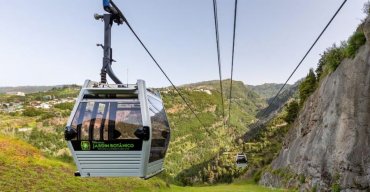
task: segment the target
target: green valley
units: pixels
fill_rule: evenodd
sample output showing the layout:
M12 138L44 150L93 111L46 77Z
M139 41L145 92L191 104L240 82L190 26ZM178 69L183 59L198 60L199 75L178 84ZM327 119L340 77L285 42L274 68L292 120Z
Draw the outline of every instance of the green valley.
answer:
M202 125L185 106L181 99L172 88L164 88L158 89L162 95L172 130L170 147L167 154L165 165L165 171L157 177L146 181L132 178L94 179L75 178L73 174L75 168L63 135L64 127L73 105L74 100L79 90L79 86L63 86L44 91L33 93L28 93L24 95L0 94L1 111L0 122L1 143L4 149L0 150L2 176L1 174L2 185L10 187L21 181L28 175L26 185L19 185L19 190L25 190L27 185L31 189L46 190L51 189L55 185L68 191L78 191L75 189L102 190L97 186L102 182L109 183L109 187L118 190L118 186L126 186L125 191L139 190L144 191L168 190L172 191L217 190L223 191L227 188L237 191L247 189L259 191L269 191L269 189L256 186L253 182L228 185L219 185L219 183L231 183L236 179L246 174L246 170L235 168L235 155L240 152L255 149L256 153L249 153L247 158L251 158L251 167L260 167L260 161L266 161L261 152L262 147L267 147L265 141L257 141L251 144L243 145L242 135L248 130L248 125L256 121L257 112L267 106L266 100L245 86L242 82L233 81L234 91L232 96L231 119L227 116L224 123L230 122L230 126L223 126L221 103L217 81L210 81L194 84L181 86L180 90L191 104L202 123ZM194 186L213 185L208 187L192 188L187 187L183 188L175 185L189 185ZM70 188L68 183L79 186ZM227 86L229 80L222 82ZM20 179L11 180L12 176Z

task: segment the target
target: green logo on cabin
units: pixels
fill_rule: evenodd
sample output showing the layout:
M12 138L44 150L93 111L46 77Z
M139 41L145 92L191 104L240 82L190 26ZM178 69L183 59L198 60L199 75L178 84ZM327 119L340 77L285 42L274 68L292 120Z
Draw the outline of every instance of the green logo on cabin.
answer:
M81 141L81 149L85 151L90 150L90 142L88 141Z

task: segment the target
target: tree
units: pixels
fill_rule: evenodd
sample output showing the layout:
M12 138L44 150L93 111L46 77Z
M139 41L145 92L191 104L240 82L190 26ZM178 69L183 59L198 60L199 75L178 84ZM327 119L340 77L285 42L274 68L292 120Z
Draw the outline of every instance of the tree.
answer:
M311 68L308 75L306 76L305 80L301 83L299 87L300 105L302 106L306 99L314 92L316 88L317 80L316 76L312 68Z
M294 122L298 114L299 110L299 105L297 101L295 100L291 102L290 102L287 107L287 113L285 117L284 118L285 121L289 124Z

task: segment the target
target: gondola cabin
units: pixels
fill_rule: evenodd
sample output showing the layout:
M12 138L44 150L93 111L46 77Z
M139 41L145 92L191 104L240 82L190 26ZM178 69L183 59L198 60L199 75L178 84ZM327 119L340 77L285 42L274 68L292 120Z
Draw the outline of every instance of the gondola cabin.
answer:
M159 173L163 170L163 165L170 138L170 129L163 104L160 95L146 89L144 80L138 80L136 85L113 85L103 84L87 80L81 90L66 127L65 135L68 145L78 169L75 176L88 177L134 176L136 177L149 178Z
M246 167L248 163L247 158L245 154L237 154L236 159L236 165L238 168L242 168Z

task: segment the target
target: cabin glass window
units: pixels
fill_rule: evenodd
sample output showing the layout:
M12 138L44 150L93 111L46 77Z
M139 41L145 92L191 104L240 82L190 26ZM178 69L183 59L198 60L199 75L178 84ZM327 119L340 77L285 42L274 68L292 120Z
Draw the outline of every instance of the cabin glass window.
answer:
M137 129L142 127L142 119L139 101L136 98L131 100L119 101L95 101L81 102L77 110L71 125L77 132L77 140L98 140L131 139L139 139L133 134Z
M246 164L247 162L247 160L245 156L238 156L237 159L237 163L240 164Z
M169 143L170 137L170 129L163 105L161 101L149 95L148 94L149 108L149 112L151 120L152 132L151 148L149 162L153 162L164 158Z

